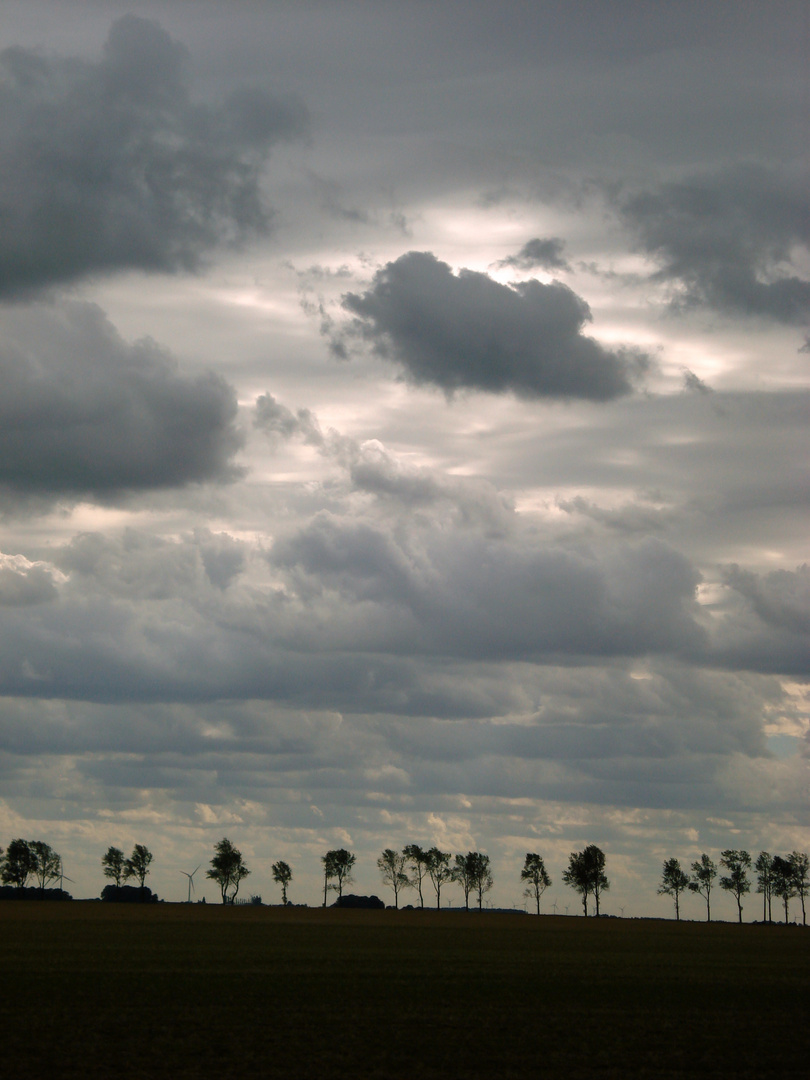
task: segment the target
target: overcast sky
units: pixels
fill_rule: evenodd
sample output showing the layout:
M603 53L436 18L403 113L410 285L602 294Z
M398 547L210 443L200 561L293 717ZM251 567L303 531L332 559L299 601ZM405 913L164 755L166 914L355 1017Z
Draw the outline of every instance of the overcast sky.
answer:
M519 873L527 851L543 854L554 882L542 904L579 910L560 878L570 852L594 842L607 852L610 913L671 915L671 902L655 895L662 861L732 848L808 850L810 574L807 564L810 266L807 52L810 18L806 3L732 3L282 0L227 2L4 2L0 38L0 845L17 836L48 841L62 854L74 896L98 895L103 851L145 842L156 855L150 884L165 899L184 899L190 872L226 834L254 869L246 890L276 901L270 863L283 858L293 867L292 901L318 903L321 853L344 845L358 854L356 891L384 895L374 862L382 849L411 843L490 854L496 878L492 904L523 906ZM723 897L717 914L736 917L733 898Z

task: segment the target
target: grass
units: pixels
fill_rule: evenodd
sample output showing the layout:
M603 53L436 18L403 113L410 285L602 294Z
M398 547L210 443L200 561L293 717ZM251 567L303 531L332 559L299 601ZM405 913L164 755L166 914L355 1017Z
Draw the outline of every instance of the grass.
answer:
M0 999L0 1031L4 1060L16 1076L97 1077L355 1077L495 1078L524 1077L805 1077L810 1047L806 1012L810 982L810 932L792 927L481 914L168 905L47 904L6 902L0 903L0 949L4 989Z

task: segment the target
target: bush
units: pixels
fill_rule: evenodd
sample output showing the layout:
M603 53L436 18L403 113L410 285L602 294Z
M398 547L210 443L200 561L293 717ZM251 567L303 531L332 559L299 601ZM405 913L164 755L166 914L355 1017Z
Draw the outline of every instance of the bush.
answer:
M147 886L141 887L126 885L118 886L114 884L109 884L102 889L101 896L102 901L121 903L156 903L158 898Z

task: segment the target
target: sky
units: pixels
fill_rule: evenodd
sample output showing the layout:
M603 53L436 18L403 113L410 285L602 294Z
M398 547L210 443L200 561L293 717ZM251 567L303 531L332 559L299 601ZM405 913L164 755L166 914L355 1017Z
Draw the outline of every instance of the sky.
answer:
M320 903L320 855L340 846L357 853L355 892L385 895L375 862L383 848L413 844L489 854L495 879L490 905L523 907L520 871L527 851L542 854L553 880L542 910L579 910L561 877L570 853L594 842L607 853L608 914L671 916L671 900L656 895L663 861L731 849L808 850L810 571L807 564L810 266L808 7L802 3L585 2L286 0L226 3L5 0L0 36L0 839L43 839L61 853L74 896L99 895L103 851L144 842L156 856L148 883L165 900L183 900L195 865L197 897L218 898L203 871L223 835L239 846L252 873L242 890L277 902L270 865L281 858L292 866L291 901ZM731 895L718 897L717 916L737 917ZM690 898L683 915L702 917L701 898Z

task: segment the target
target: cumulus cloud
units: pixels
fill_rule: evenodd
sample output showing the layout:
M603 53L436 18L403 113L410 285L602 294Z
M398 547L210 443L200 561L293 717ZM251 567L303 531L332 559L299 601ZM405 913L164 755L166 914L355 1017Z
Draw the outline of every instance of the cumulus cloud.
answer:
M128 268L159 272L195 268L209 247L266 231L270 219L260 194L260 171L273 144L301 134L306 120L301 105L279 99L258 88L243 88L216 106L191 101L184 73L185 49L153 22L128 14L113 24L101 60L94 62L56 57L14 47L0 53L0 296L17 294L95 273Z
M560 281L545 285L536 280L509 286L500 284L484 273L463 269L457 274L430 252L406 253L376 272L370 288L361 294L348 293L343 296L343 307L355 316L351 331L371 344L374 352L397 363L413 383L435 385L449 393L466 388L496 393L511 392L522 398L581 398L603 402L631 392L634 378L648 365L645 355L633 349L608 349L581 331L592 315L586 302Z
M640 248L661 265L652 278L674 286L673 305L683 307L709 307L726 313L766 317L785 324L806 324L810 315L810 281L791 271L795 250L810 246L810 198L807 176L789 174L761 166L738 166L661 185L658 189L627 196L619 207L624 220L636 234Z
M528 241L517 254L509 256L500 261L496 264L501 267L511 267L523 270L541 269L546 271L563 270L570 270L570 266L563 256L563 252L565 245L562 239L554 237L545 239L535 238Z
M241 443L235 423L237 411L234 389L214 373L191 377L181 374L172 358L152 340L126 344L96 305L74 302L52 307L26 306L3 316L4 339L0 347L0 379L4 388L0 403L0 488L17 495L85 495L99 497L122 491L172 487L200 481L232 479L236 472L230 460Z

